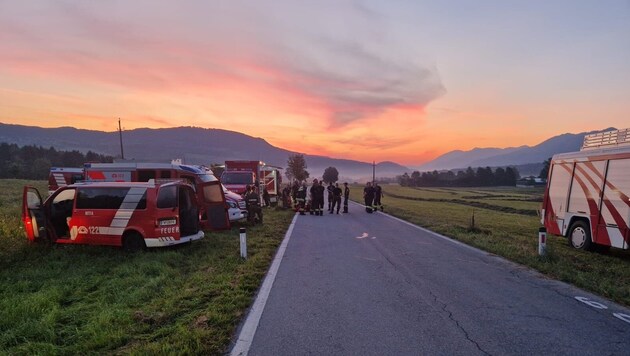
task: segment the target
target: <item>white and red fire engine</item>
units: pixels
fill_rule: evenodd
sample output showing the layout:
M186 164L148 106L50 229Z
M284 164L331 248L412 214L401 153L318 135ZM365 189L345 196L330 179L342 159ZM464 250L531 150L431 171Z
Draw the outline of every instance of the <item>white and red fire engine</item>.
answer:
M239 194L244 194L247 185L253 185L262 196L264 188L269 194L271 204L277 203L281 184L281 178L280 167L268 165L261 161L225 161L225 169L221 176L222 183L230 190Z
M22 218L27 238L32 241L45 240L61 244L84 244L121 246L128 250L138 250L147 247L157 247L174 245L200 239L205 235L200 229L199 208L194 190L191 185L178 181L161 184L152 181L143 183L115 182L99 183L82 183L72 184L58 189L43 202L40 193L36 188L25 186L23 196Z
M144 182L154 179L181 179L191 184L195 189L200 209L202 227L206 230L221 230L230 228L229 208L226 204L225 196L221 185L217 178L210 171L198 166L166 163L85 163L84 169L87 182Z
M582 151L554 155L550 167L547 187L544 197L541 221L549 233L568 237L569 242L574 248L588 250L594 247L594 244L625 249L630 248L630 129L625 129L593 134L585 136Z

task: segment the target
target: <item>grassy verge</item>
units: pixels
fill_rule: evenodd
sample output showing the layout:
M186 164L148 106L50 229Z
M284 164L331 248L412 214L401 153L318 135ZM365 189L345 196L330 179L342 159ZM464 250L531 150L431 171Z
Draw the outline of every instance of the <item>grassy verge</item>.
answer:
M549 255L541 259L537 254L537 231L541 224L534 210L539 209L542 190L526 190L515 188L455 188L443 189L437 188L421 189L387 185L383 187L385 196L383 202L387 212L398 217L492 253L533 268L553 278L564 281L606 297L630 307L630 252L614 249L604 253L592 253L575 250L569 247L565 238L549 235L548 244ZM362 186L351 187L351 199L362 202ZM474 230L470 224L473 214L475 219Z
M93 246L47 246L27 244L20 226L21 187L25 182L45 188L45 183L13 180L0 180L0 237L3 247L0 252L0 354L61 354L116 353L150 354L159 353L186 354L221 354L228 345L239 320L250 303L293 216L291 211L265 210L265 226L248 227L248 260L244 262L239 257L238 226L226 232L208 234L200 241L180 247L159 249L137 254L128 254L116 248Z

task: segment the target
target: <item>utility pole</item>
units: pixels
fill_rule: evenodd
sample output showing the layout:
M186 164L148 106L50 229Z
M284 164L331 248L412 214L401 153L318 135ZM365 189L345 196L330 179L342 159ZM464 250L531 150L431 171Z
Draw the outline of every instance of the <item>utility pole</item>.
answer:
M124 153L123 146L122 135L121 122L120 117L118 121L119 127L119 137L120 141L121 159L125 160L124 159Z
M373 177L372 184L375 184L375 169L376 165L374 160L373 163Z

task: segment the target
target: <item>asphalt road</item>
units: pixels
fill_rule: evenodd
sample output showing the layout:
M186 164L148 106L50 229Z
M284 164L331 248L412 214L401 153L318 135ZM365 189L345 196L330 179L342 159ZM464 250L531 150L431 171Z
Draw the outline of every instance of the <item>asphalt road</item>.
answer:
M249 346L249 355L483 355L538 355L542 354L591 355L630 355L630 311L606 300L560 282L547 279L535 272L497 257L452 241L380 213L367 215L359 205L352 204L350 215L301 216L297 218L265 304L254 335Z

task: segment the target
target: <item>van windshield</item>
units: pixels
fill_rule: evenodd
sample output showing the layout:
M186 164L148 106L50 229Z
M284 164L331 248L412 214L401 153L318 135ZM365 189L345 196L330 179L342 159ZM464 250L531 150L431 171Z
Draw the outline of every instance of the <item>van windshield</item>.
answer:
M251 173L224 173L221 177L222 183L227 184L243 184L241 185L249 184L253 184L253 177Z
M210 182L217 181L217 179L214 175L210 174L204 173L202 174L197 174L197 175L202 182Z

